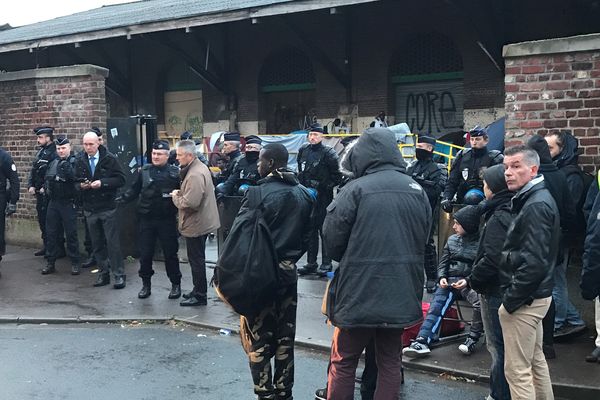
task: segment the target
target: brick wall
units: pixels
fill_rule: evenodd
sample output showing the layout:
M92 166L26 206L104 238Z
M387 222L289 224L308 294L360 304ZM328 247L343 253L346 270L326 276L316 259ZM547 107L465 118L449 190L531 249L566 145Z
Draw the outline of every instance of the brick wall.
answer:
M594 45L583 47L572 46L575 39L571 38L570 42L565 41L562 46L558 46L561 39L537 42L537 47L530 50L527 43L507 46L505 50L506 67L505 86L505 106L507 115L506 126L506 144L511 145L522 142L534 134L544 135L563 130L569 131L578 137L581 149L580 163L587 171L593 171L600 163L600 40Z
M48 125L55 127L55 134L66 134L78 150L82 134L92 126L98 126L105 130L106 119L105 79L108 73L106 69L90 65L73 66L22 71L0 74L0 145L12 155L18 170L21 183L21 198L18 204L18 212L11 220L11 226L18 225L18 221L35 220L35 198L27 193L27 182L33 159L38 149L32 129L37 126ZM10 238L10 226L7 234Z

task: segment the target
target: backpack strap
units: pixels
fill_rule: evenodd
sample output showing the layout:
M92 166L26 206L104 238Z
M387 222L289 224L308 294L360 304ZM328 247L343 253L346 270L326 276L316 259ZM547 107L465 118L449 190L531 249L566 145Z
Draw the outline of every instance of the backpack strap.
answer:
M259 185L251 187L247 192L248 198L248 207L251 209L258 209L260 206L262 202L262 191L260 185Z

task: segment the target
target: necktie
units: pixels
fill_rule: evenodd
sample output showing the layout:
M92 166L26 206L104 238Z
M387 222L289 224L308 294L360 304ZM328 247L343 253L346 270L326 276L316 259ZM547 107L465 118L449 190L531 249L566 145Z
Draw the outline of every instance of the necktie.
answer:
M90 157L89 162L90 160L90 167L92 177L94 175L95 167L95 157Z

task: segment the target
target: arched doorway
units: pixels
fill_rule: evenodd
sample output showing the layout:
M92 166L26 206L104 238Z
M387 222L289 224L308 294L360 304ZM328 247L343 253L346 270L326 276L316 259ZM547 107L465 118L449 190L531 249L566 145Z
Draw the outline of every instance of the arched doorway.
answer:
M463 69L462 56L451 39L438 33L414 34L405 39L392 58L390 69L393 91L395 98L395 122L406 122L414 133L424 133L437 137L463 129L463 103L464 99L463 82Z
M272 53L264 62L259 75L258 83L261 96L261 119L266 120L266 134L281 134L303 129L306 117L314 113L316 84L312 64L307 56L297 48L287 47Z

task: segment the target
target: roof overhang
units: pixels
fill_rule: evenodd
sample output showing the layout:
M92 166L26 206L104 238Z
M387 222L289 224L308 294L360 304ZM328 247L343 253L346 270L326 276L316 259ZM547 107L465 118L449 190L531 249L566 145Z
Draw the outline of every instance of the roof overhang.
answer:
M156 32L191 28L195 27L275 16L310 11L349 6L380 1L381 0L330 0L326 2L319 0L300 0L272 5L207 14L184 18L146 23L73 34L0 44L0 53L40 48L120 37L130 38L135 35Z

